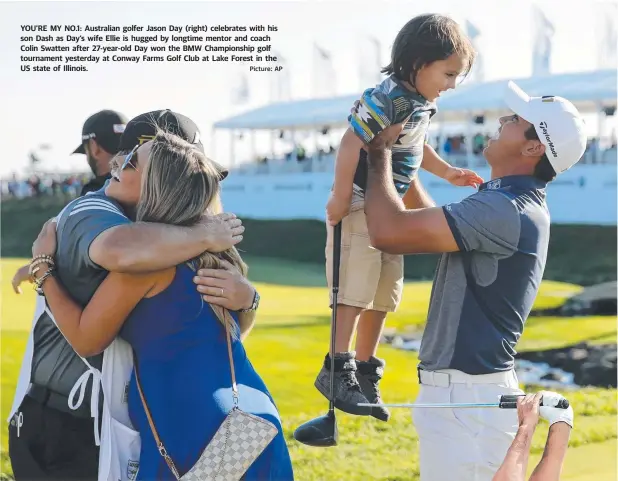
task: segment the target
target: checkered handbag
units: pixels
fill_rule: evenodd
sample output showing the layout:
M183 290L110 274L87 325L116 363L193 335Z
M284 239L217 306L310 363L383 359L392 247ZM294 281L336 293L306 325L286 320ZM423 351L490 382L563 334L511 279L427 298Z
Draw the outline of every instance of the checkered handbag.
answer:
M190 470L181 477L158 435L144 396L139 380L137 363L135 363L136 378L138 390L152 431L158 446L160 453L178 481L239 481L246 471L270 443L278 433L277 427L270 422L257 416L242 411L238 406L238 392L235 375L228 319L233 322L228 311L213 305L212 307L218 317L224 320L232 381L232 392L234 405L197 461Z

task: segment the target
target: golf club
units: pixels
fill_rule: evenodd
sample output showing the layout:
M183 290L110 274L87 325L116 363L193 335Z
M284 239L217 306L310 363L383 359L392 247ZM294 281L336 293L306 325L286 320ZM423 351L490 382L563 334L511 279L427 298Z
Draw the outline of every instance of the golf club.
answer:
M337 445L338 437L338 433L335 413L334 398L334 358L335 346L337 302L339 286L339 274L341 247L341 221L334 226L333 251L332 307L331 324L330 355L330 375L329 398L329 409L326 415L311 420L303 424L296 429L293 435L296 440L304 444L319 447L329 447Z
M409 408L489 408L512 409L517 409L517 398L525 395L521 395L504 395L500 396L499 402L493 403L412 403L390 404L382 404L360 403L358 404L359 406L374 407L380 406L398 408L396 407ZM566 409L569 407L569 403L567 399L562 396L555 407L562 409ZM541 398L540 406L543 406L543 398Z

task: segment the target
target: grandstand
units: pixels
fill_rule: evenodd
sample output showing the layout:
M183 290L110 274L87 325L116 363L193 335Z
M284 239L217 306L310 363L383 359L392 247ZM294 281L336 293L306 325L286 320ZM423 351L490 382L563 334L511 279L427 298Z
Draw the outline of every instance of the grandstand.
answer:
M230 130L234 134L242 132L252 136L259 132L270 132L272 147L276 138L289 138L293 147L284 157L275 156L273 146L269 155L258 157L254 151L244 162L234 158L234 135L232 135L232 162L239 172L251 174L260 173L332 172L335 147L332 138L340 138L342 130L346 127L349 111L359 94L326 98L308 99L270 104L214 123L214 130ZM438 102L439 111L432 122L430 141L444 157L459 166L481 166L485 164L480 154L489 134L496 131L496 119L507 112L502 97L508 79L487 82L466 84L444 94ZM583 163L606 164L615 164L616 154L616 130L608 134L606 126L608 118L615 115L617 91L617 75L614 69L587 72L556 74L515 80L530 96L553 95L562 96L572 101L584 115L596 116L596 133L591 131L591 141ZM311 137L311 141L297 142L296 137L302 132ZM326 148L318 146L319 142L326 143Z
M309 99L271 104L216 122L214 128L232 131L232 169L242 175L233 175L223 184L223 199L226 208L247 218L266 219L324 219L324 208L332 181L336 144L346 126L348 113L358 94L328 98ZM596 71L553 75L515 80L530 95L557 95L570 99L591 122L589 146L583 160L552 183L548 189L553 223L616 225L616 127L608 134L608 124L615 123L617 70ZM489 133L495 133L498 117L507 113L502 97L507 79L482 83L464 85L443 95L439 101L439 111L432 122L430 141L445 158L454 165L473 167L484 179L489 179L489 170L482 156L482 149ZM244 164L233 158L234 143L239 133L251 136L265 132L271 135L271 154L260 158L254 152ZM469 188L455 187L421 170L420 178L438 204L458 201L472 192ZM273 154L276 138L286 139L292 147L283 157ZM302 132L307 139L298 142Z

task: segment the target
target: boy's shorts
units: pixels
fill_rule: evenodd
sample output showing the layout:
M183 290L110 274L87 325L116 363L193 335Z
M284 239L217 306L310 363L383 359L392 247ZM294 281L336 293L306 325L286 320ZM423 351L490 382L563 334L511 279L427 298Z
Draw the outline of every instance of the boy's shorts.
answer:
M400 302L403 288L403 256L383 253L370 245L365 213L363 204L355 204L348 215L342 221L342 238L339 285L338 303L359 308L387 312L395 312ZM327 239L325 251L327 280L330 291L329 298L332 306L333 232L333 227L327 224Z

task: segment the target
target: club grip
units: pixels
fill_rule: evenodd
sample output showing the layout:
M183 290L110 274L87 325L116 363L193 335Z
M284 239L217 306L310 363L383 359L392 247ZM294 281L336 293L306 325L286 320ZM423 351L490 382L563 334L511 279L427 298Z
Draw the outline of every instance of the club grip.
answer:
M517 409L517 399L525 395L521 395L502 395L500 398L499 407L502 409ZM562 397L558 403L555 407L561 409L567 409L569 406L569 402L566 398ZM543 398L541 398L540 406L543 406Z

